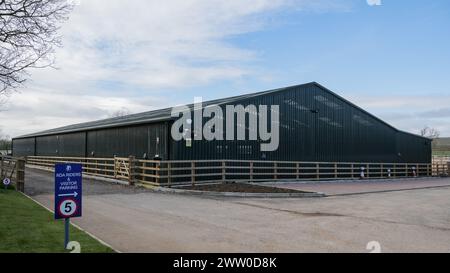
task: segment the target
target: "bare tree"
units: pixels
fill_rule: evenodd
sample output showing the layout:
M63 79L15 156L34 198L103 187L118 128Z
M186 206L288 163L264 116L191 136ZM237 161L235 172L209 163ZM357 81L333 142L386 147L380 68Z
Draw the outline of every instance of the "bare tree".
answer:
M74 5L73 1L67 0L0 0L0 95L5 94L9 91L13 90L22 85L25 81L28 74L27 72L29 68L39 68L51 66L53 62L53 54L54 46L61 46L61 38L57 34L61 22L65 21Z
M440 134L440 133L437 129L428 127L429 126L426 126L420 131L420 135L426 137L433 139L439 138Z
M1 128L0 131L0 151L4 150L5 151L11 150L11 140L9 136L3 134Z

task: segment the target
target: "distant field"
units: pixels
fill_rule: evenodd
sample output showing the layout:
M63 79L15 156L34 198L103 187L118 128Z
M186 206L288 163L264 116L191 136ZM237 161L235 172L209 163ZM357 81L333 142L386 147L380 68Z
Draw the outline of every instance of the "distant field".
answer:
M8 190L0 189L0 253L41 253L70 252L63 249L64 233L64 226L63 221L57 221L53 219L53 214L21 194L13 190ZM81 252L110 253L114 251L100 243L81 230L71 226L70 229L70 241L78 241L81 246Z
M450 138L439 138L433 140L433 156L450 156Z
M448 151L433 151L433 156L450 156L450 150Z

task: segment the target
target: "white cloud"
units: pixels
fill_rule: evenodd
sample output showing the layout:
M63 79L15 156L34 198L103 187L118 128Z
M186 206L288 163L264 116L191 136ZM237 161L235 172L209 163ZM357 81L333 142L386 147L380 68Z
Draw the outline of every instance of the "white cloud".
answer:
M114 79L119 82L135 85L151 89L156 88L179 87L187 85L207 83L214 80L240 77L251 74L242 64L254 58L254 53L226 43L224 39L231 36L258 30L265 22L257 16L275 10L287 4L285 0L255 0L250 4L245 1L215 1L181 0L163 2L159 1L137 0L124 2L123 0L85 0L76 8L69 21L62 29L65 40L65 48L58 53L60 73L73 80L93 81Z
M408 108L412 110L414 109L433 108L445 107L449 105L450 101L450 95L439 94L415 95L402 96L396 95L383 95L367 96L363 96L356 94L354 94L348 97L354 97L357 103L363 105L367 107L379 109Z
M201 85L224 80L238 80L243 77L253 77L259 68L252 67L253 61L260 57L258 53L241 48L227 39L235 36L264 29L270 17L280 11L291 8L320 10L342 8L333 0L306 1L302 0L255 0L251 1L233 0L173 0L169 1L129 0L82 0L61 29L64 47L57 50L56 57L58 70L47 69L31 71L32 77L22 92L12 95L7 106L8 111L0 112L0 125L4 131L13 136L51 128L72 123L98 119L107 116L108 112L126 107L133 112L143 111L173 103L155 95L155 91ZM146 90L145 94L136 95L136 90ZM120 92L116 90L120 85Z
M165 1L133 0L129 1L117 0L84 0L76 7L69 20L62 28L65 47L57 52L58 66L62 69L57 73L37 72L35 84L50 84L58 77L57 84L73 83L77 87L80 81L114 80L126 84L133 85L149 89L182 87L188 85L198 85L220 80L250 76L254 73L248 65L259 56L254 52L239 47L226 40L231 37L260 30L266 27L269 18L278 11L292 8L321 10L342 8L342 1L328 0L255 0L251 1L233 0L177 0Z
M391 124L399 129L418 134L423 127L428 126L438 129L442 136L450 136L450 111L449 107L450 103L450 95L446 94L413 95L403 96L388 95L366 96L360 96L356 95L350 96L355 98L353 102Z
M367 4L371 6L378 6L382 5L382 1L380 0L367 0Z
M246 66L256 56L253 52L239 48L224 41L228 37L258 30L264 25L264 14L278 9L288 4L286 0L256 0L251 2L235 0L227 1L219 1L179 0L166 2L142 0L125 1L121 0L91 0L81 1L61 30L64 46L56 51L57 69L32 70L32 78L22 92L13 94L6 105L6 111L0 111L0 127L13 136L69 124L107 117L109 112L125 107L135 112L144 111L159 107L167 102L151 93L156 90L203 84L213 81L243 77L252 73ZM120 85L120 92L109 92L114 85ZM135 90L147 90L145 94L136 95Z
M4 132L12 133L13 137L19 135L51 128L98 119L108 118L114 111L124 108L131 109L135 112L142 112L160 108L167 103L163 98L153 96L149 97L142 96L138 98L110 97L106 98L102 96L88 94L84 95L76 94L64 94L40 89L27 90L27 95L13 95L5 106L5 111L0 112L1 126Z

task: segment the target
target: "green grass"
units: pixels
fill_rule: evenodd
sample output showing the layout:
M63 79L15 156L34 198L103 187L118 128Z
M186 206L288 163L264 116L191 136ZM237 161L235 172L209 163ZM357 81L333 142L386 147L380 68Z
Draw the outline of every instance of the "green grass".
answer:
M18 192L11 190L6 190L2 188L0 191L0 253L49 253L70 252L64 249L64 220L54 220L53 214ZM81 253L111 253L113 250L105 246L84 232L72 226L70 228L70 241L78 241L81 246Z

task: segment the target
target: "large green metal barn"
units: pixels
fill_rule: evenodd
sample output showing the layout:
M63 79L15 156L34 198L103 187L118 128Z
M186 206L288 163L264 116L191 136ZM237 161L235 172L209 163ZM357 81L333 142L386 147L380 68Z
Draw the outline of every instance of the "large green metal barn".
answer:
M217 105L223 108L228 105L279 105L279 148L273 151L261 151L260 141L244 140L223 140L175 141L171 136L171 127L174 121L170 108L62 127L22 136L13 139L13 156L22 156L101 157L127 157L131 155L137 158L173 160L228 159L253 160L331 162L358 162L431 163L431 140L423 137L400 131L317 83L314 82L300 85L205 102L203 106Z

